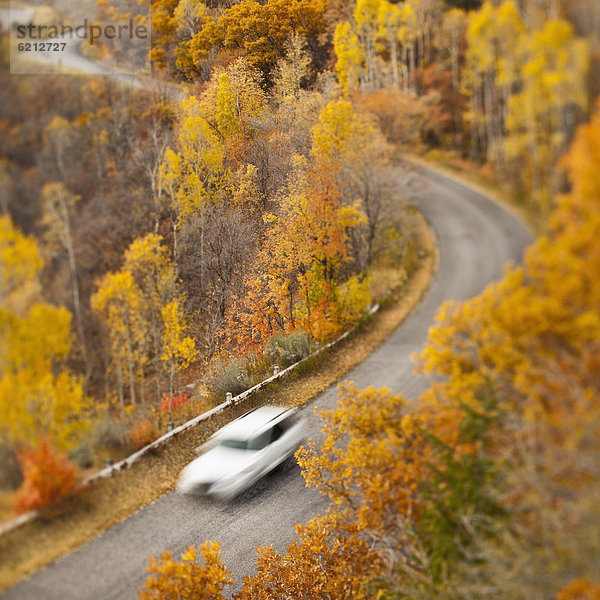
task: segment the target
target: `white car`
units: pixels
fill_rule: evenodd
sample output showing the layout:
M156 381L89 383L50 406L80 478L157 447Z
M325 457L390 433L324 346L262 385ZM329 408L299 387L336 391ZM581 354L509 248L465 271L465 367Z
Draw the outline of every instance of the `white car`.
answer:
M201 455L182 470L177 487L181 493L207 495L223 500L230 500L246 490L294 453L304 439L304 423L297 413L296 409L278 406L263 406L247 413L216 432L201 449Z

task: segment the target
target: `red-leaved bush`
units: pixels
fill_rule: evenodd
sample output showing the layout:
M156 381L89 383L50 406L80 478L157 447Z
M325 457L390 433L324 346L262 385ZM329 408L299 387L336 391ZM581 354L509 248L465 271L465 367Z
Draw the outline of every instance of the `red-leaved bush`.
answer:
M14 509L19 513L40 509L59 497L63 497L73 493L77 488L79 481L77 470L66 454L54 448L50 440L46 438L41 440L37 447L22 449L18 454L18 458L23 474L23 482L14 500Z
M182 392L173 395L172 404L173 411L189 401L189 394ZM162 399L161 405L161 409L163 413L167 413L169 410L169 394L164 392Z

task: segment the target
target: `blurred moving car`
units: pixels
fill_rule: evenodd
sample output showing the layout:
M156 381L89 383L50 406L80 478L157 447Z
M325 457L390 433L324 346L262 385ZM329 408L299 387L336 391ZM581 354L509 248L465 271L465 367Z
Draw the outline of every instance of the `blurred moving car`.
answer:
M188 494L202 494L225 500L232 499L249 488L265 475L293 454L304 438L304 423L295 409L281 406L263 406L249 412L217 431L201 449L201 455L182 470L177 487L180 492Z

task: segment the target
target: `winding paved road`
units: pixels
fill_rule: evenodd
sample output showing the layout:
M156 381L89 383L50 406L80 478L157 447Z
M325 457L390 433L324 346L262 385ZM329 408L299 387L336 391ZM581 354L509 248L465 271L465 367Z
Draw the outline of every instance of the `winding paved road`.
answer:
M256 546L268 544L282 552L294 537L293 524L305 522L325 508L325 503L312 489L306 489L297 466L286 472L275 472L265 480L265 488L243 502L223 505L170 493L66 557L5 593L0 600L134 600L145 579L147 556L158 555L168 548L177 556L188 546L209 539L221 542L223 560L233 572L237 588L245 575L252 572ZM415 311L374 353L346 377L361 386L387 386L414 399L423 390L427 381L413 374L409 355L423 346L435 313L442 302L449 299L463 300L479 293L488 282L501 276L504 264L509 260L519 261L531 237L515 217L473 190L437 173L423 171L428 185L411 199L424 215L435 231L440 249L440 265L428 293ZM311 437L318 437L319 425L312 412L313 407L333 407L337 393L334 387L317 397L303 412L308 418Z

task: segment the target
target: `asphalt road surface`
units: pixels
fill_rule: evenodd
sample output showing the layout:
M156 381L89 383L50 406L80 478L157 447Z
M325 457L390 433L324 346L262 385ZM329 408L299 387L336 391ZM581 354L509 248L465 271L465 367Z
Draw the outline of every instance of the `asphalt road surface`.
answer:
M208 539L220 542L223 560L233 573L237 588L242 584L244 574L253 574L256 546L269 545L282 552L294 538L293 524L305 522L326 508L324 501L313 489L306 489L297 465L286 470L276 471L265 479L263 489L258 489L248 498L224 505L196 498L169 493L100 536L2 595L1 600L134 600L146 577L145 570L148 555L158 556L167 548L177 557L188 545L197 545ZM425 216L435 232L440 249L440 265L428 293L415 311L373 354L346 376L360 386L385 386L415 399L427 384L426 379L413 375L410 354L422 348L437 308L447 299L463 300L481 292L487 283L501 276L504 264L509 260L520 261L524 247L531 241L531 236L516 218L475 191L436 173L426 172L426 184L410 198ZM303 410L309 422L309 436L318 437L319 425L312 412L314 406L325 408L335 406L336 390L333 386Z

